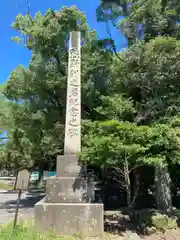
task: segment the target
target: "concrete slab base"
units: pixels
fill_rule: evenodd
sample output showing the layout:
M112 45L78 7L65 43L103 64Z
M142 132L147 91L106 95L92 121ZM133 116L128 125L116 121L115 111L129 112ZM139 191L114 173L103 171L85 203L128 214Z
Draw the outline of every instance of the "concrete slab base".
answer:
M104 212L103 208L103 204L79 203L49 203L45 202L45 199L43 199L35 205L35 219L38 230L43 231L52 231L58 234L63 235L73 235L79 233L85 236L89 236L93 237L98 236L102 236L104 232L104 218L103 214Z

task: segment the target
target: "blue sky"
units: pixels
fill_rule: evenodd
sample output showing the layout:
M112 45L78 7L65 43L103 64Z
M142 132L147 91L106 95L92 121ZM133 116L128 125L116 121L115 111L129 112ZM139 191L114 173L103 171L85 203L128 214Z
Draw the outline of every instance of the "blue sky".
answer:
M27 0L1 0L0 18L1 26L0 49L1 56L0 61L0 84L7 80L10 73L18 64L22 64L27 66L31 55L31 52L24 48L11 41L11 37L16 35L15 31L10 28L11 24L15 19L16 15L19 13L25 14L27 11ZM52 1L44 0L29 0L30 7L30 11L32 15L39 11L43 13L49 8L54 8L52 9L59 10L63 6L67 6L76 5L81 11L85 12L88 22L91 27L92 28L97 30L99 38L108 37L105 24L96 22L96 8L101 0L50 0ZM126 44L124 37L120 35L119 31L112 28L112 35L116 42L117 49L124 48Z

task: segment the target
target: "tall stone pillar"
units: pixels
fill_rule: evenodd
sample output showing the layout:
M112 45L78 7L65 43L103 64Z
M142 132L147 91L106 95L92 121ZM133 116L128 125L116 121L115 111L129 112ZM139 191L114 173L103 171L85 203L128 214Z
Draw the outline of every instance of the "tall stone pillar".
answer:
M35 205L35 212L36 224L39 230L49 230L54 231L60 234L68 235L72 235L76 233L80 233L89 236L95 236L103 234L104 228L103 204L87 203L87 187L85 179L83 175L82 167L79 165L78 158L78 154L81 150L81 37L80 32L70 32L69 52L68 73L67 89L66 110L65 139L64 142L64 155L57 157L56 177L47 179L46 194L45 198Z
M81 37L80 32L71 32L70 35L69 51L68 74L67 90L66 111L66 117L65 132L64 151L64 155L68 155L77 154L81 151Z

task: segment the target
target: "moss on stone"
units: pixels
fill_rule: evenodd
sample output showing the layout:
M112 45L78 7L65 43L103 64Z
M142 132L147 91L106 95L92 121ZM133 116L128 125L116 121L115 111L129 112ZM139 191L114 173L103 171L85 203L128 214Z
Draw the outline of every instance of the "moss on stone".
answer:
M159 213L153 216L152 217L151 222L152 220L152 224L155 228L156 226L156 229L162 230L171 229L176 229L177 227L177 219L174 217L170 217L164 214L161 214Z

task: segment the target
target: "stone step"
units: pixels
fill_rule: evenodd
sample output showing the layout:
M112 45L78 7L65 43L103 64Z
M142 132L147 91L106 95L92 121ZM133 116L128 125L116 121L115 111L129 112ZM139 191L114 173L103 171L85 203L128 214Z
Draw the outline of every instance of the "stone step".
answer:
M46 202L53 203L79 203L86 202L87 198L86 189L86 183L84 179L85 178L65 177L55 177L47 179L46 190L46 198L45 196Z

